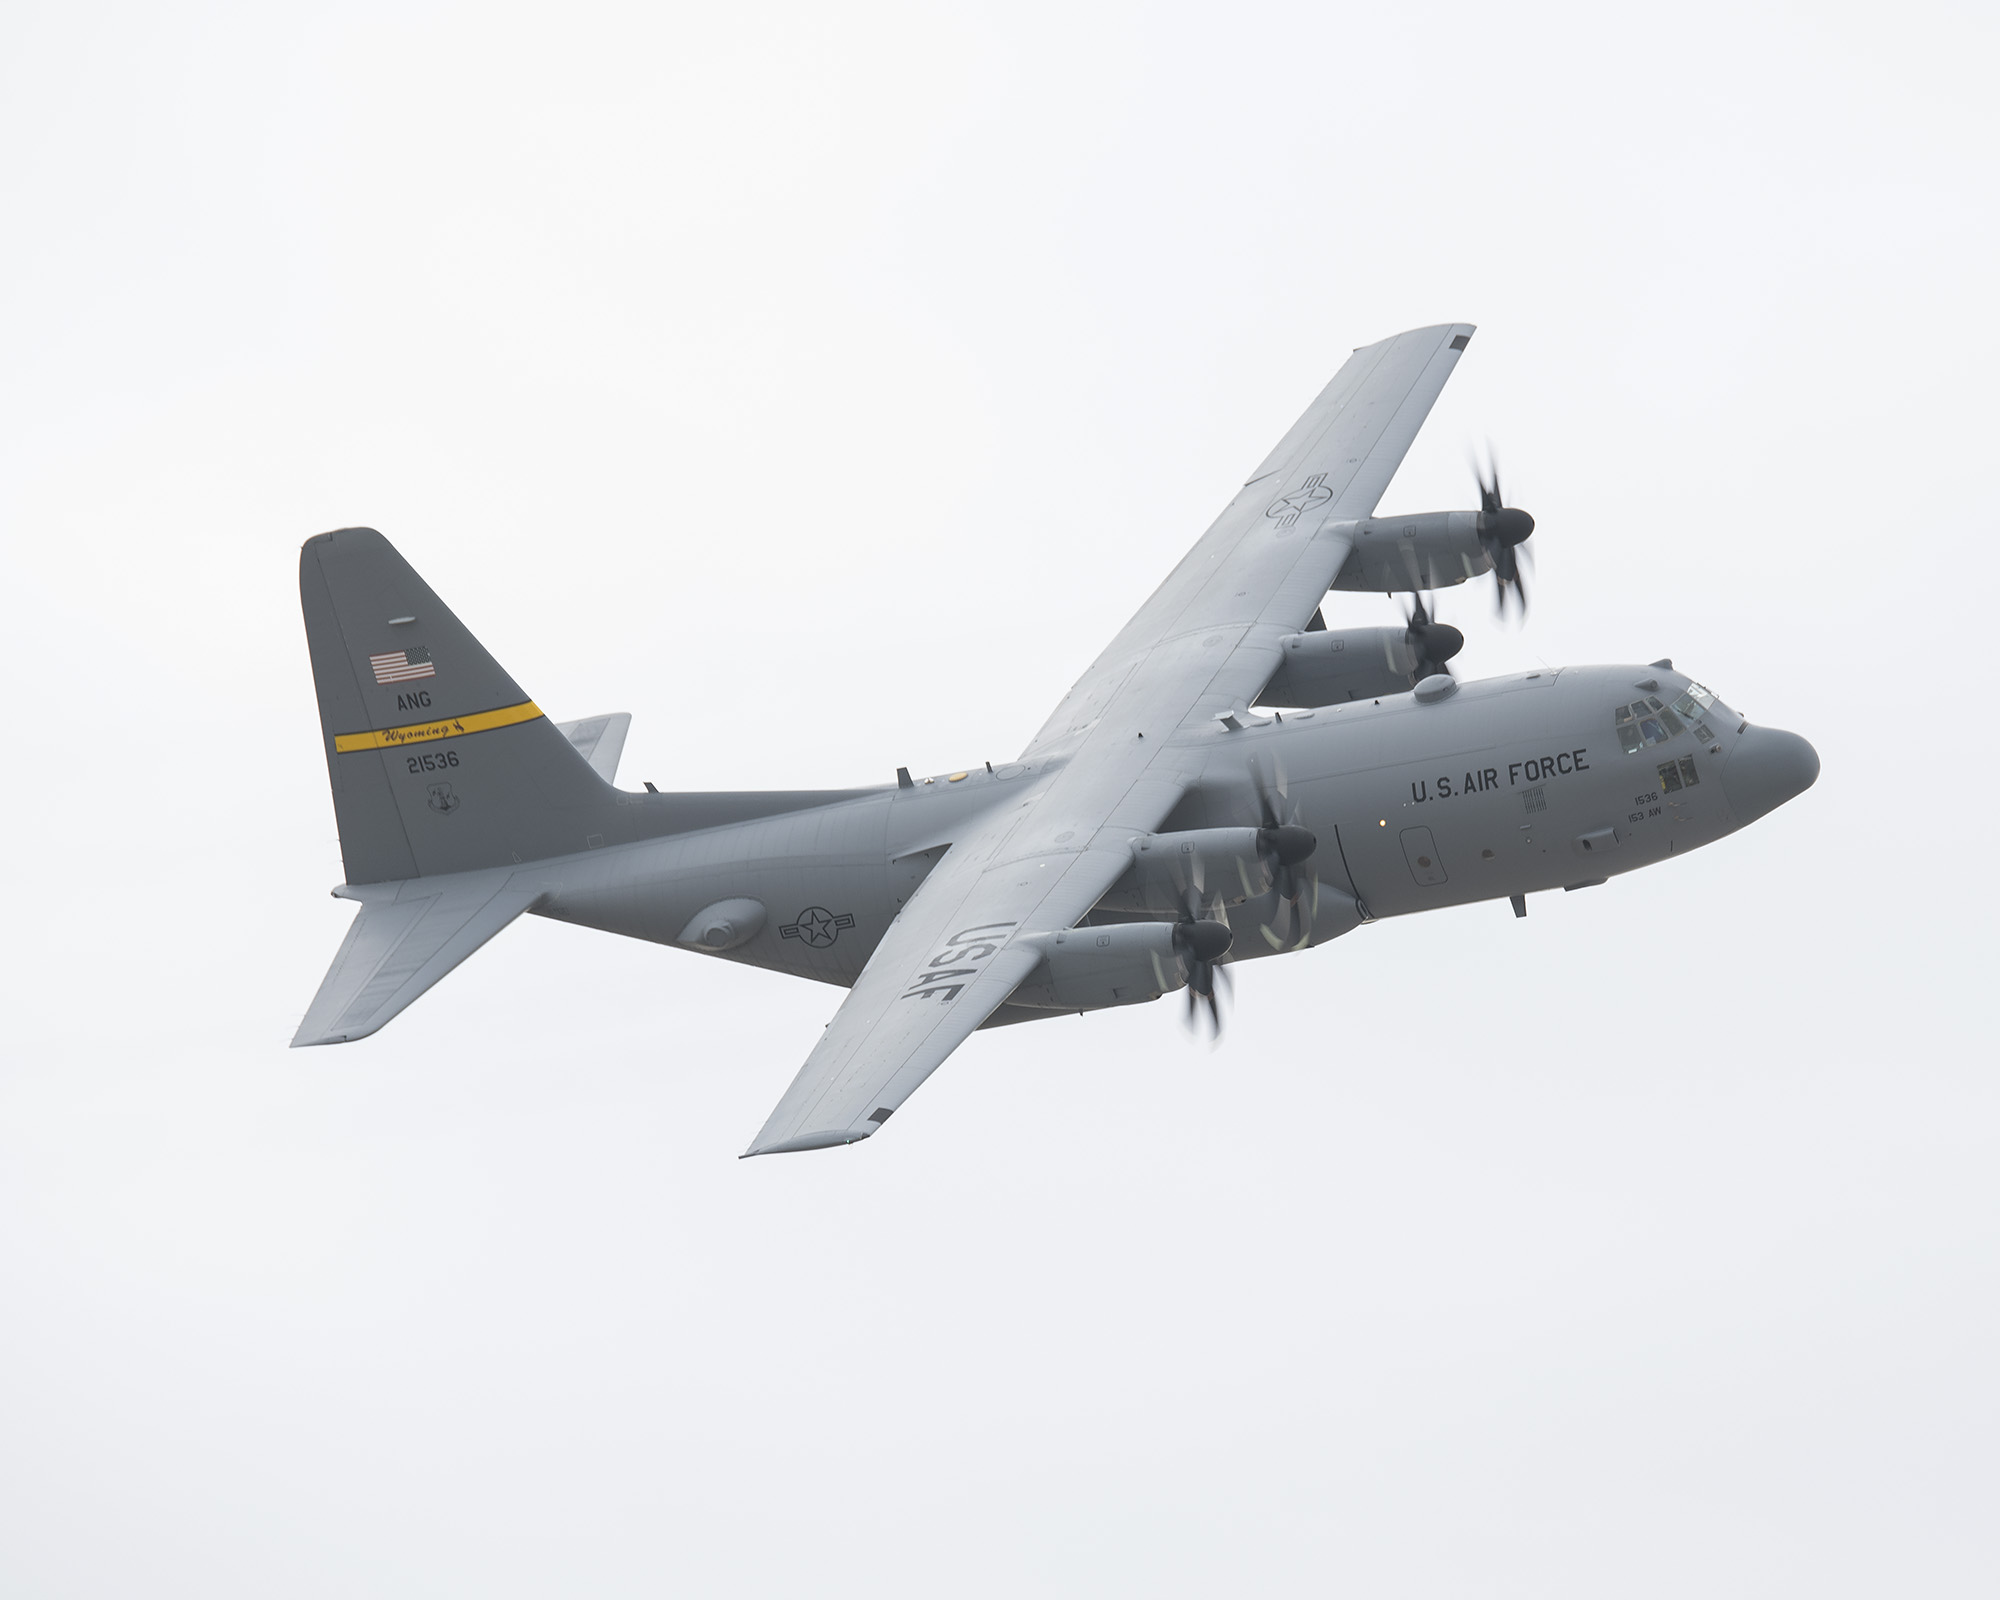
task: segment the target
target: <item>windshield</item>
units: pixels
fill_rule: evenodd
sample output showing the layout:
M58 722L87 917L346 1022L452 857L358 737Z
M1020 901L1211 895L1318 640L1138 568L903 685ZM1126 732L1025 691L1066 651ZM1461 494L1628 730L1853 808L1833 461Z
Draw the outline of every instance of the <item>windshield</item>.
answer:
M1675 738L1692 726L1699 742L1711 742L1715 735L1707 719L1710 709L1720 704L1717 696L1701 684L1692 682L1668 704L1655 694L1642 697L1614 708L1614 724L1623 749L1628 755Z

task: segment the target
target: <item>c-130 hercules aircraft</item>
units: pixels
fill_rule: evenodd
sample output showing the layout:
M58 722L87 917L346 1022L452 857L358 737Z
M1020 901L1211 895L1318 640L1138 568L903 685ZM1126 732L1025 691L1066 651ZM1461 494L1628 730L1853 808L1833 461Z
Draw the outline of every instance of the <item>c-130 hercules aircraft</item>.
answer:
M1482 509L1376 519L1373 511L1475 329L1457 323L1414 330L1356 351L1186 557L1078 681L1018 760L867 789L738 793L627 792L612 785L629 715L552 724L379 533L358 527L313 537L301 550L301 593L347 881L333 893L362 905L292 1044L336 1044L373 1033L524 911L848 987L849 993L745 1155L811 1150L869 1138L975 1029L1151 1001L1178 990L1219 1024L1215 993L1231 962L1307 950L1374 920L1470 902L1585 886L1708 843L1752 822L1816 781L1818 755L1798 734L1753 726L1671 665L1564 667L1458 684L1446 666L1463 638L1415 605L1404 628L1326 629L1319 608L1330 590L1421 593L1493 572L1504 599L1522 595L1516 550L1535 524L1483 479Z

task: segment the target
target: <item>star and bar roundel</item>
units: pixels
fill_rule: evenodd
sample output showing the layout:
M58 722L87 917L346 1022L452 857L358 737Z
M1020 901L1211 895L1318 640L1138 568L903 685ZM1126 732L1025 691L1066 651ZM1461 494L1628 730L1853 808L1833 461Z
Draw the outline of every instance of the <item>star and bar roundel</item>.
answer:
M779 932L782 940L798 940L813 948L823 948L834 944L839 933L854 926L856 920L852 914L835 914L823 907L814 905L803 910L793 924L780 926Z
M1317 473L1306 479L1299 489L1273 503L1266 511L1266 517L1277 520L1280 527L1288 529L1296 524L1302 514L1324 505L1333 498L1333 491L1325 485L1326 473Z

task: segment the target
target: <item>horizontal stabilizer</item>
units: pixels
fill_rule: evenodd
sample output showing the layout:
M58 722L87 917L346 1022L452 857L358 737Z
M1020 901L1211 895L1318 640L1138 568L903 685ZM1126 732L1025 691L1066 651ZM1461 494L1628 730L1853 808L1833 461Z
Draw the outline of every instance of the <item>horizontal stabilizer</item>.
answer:
M615 783L616 772L632 719L630 713L619 712L557 724L558 731L564 735L606 783Z
M344 894L363 903L291 1044L295 1047L346 1042L375 1032L544 895L548 887L545 878L510 867L348 888Z

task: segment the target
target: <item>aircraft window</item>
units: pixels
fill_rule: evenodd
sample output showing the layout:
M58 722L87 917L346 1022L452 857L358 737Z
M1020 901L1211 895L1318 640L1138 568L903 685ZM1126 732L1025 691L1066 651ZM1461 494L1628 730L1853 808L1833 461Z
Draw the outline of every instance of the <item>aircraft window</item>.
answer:
M1696 785L1700 782L1694 759L1690 756L1659 764L1657 771L1660 787L1663 793L1671 793Z
M1686 731L1686 723L1656 696L1649 696L1614 708L1614 723L1625 753L1634 753L1647 746L1666 742Z
M1699 720L1701 714L1714 706L1718 697L1702 685L1691 681L1686 691L1673 702L1674 709L1690 720Z

